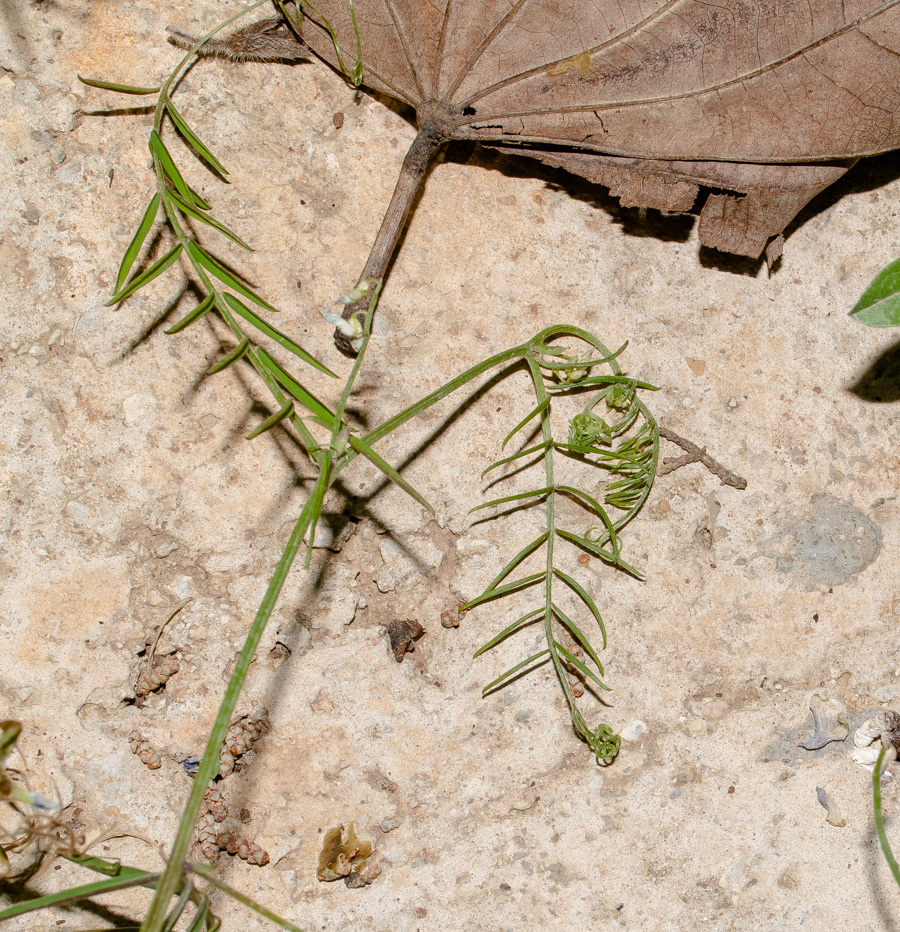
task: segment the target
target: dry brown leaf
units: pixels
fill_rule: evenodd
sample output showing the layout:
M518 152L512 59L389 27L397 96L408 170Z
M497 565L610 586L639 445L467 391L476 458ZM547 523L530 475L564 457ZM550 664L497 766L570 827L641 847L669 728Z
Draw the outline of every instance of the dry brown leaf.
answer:
M356 0L365 85L408 104L416 112L419 134L408 153L390 207L361 277L383 277L434 153L449 140L473 140L535 158L609 187L624 205L685 212L693 207L701 186L713 189L700 214L699 237L704 246L756 258L764 252L771 263L780 255L783 230L810 199L841 176L857 158L900 148L900 0L723 0L715 4L693 0ZM348 0L316 0L316 9L331 22L346 57L356 47ZM303 39L317 55L337 67L333 39L309 7L301 25ZM356 304L344 316L365 309Z

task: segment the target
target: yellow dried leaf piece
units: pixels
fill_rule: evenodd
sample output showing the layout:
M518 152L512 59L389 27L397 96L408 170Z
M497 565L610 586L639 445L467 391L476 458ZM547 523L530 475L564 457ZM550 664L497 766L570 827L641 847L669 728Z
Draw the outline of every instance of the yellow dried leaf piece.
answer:
M576 72L581 75L587 74L591 66L591 60L589 52L586 50L576 55L558 62L547 71L548 75L553 76L560 76L570 72Z
M319 856L317 871L317 878L321 881L328 882L345 878L353 872L360 873L365 867L367 858L372 854L372 846L371 842L361 840L356 836L354 824L350 822L345 839L343 835L344 826L340 825L327 831L323 840L323 846Z

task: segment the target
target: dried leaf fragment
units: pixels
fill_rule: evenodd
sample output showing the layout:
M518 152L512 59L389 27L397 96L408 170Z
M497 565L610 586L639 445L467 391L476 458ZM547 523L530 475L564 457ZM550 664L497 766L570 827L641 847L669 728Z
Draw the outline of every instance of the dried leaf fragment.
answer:
M351 821L344 838L344 825L339 825L325 832L322 849L318 858L317 877L320 881L327 882L349 877L353 872L361 875L366 865L366 860L371 856L373 848L371 842L359 840L356 835L354 825ZM361 886L366 883L356 883L350 885Z
M391 621L387 626L391 649L398 663L402 662L406 653L414 651L414 642L425 634L425 630L416 620L409 619Z

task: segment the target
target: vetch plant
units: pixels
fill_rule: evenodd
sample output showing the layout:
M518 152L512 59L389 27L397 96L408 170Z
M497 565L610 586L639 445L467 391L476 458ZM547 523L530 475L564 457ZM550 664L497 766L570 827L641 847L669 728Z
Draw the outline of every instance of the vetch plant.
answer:
M251 663L294 561L305 544L308 565L325 497L344 471L361 455L430 512L429 501L374 449L378 442L424 411L492 370L528 372L535 406L508 434L503 446L531 424L541 439L494 462L484 475L509 467L515 473L532 464L542 467L543 478L536 489L495 499L477 507L539 507L545 518L544 530L508 561L484 592L461 608L471 608L539 585L543 596L533 608L500 631L478 651L479 655L532 625L540 624L546 646L494 679L484 688L487 693L542 662L551 662L564 693L574 729L602 763L615 759L619 741L608 724L589 725L576 701L586 687L605 690L602 665L590 626L597 625L602 650L607 638L601 612L585 587L559 565L559 548L572 547L612 568L640 578L639 572L623 559L620 532L637 514L649 494L658 461L659 431L639 392L653 387L624 375L613 352L586 330L564 324L548 327L526 341L484 359L371 430L360 432L345 416L365 356L384 278L368 275L335 303L354 311L347 320L326 310L324 318L340 328L356 355L336 407L331 408L261 344L268 339L323 377L335 374L265 318L275 308L221 262L192 232L191 223L200 223L248 250L248 244L211 213L211 205L188 184L164 139L168 128L176 131L199 160L220 179L227 170L186 121L171 99L179 82L214 34L263 2L258 0L199 39L160 87L134 87L86 78L85 84L122 93L158 96L149 142L157 188L124 255L108 305L119 304L185 258L204 292L199 304L166 332L174 335L209 315L218 315L233 336L235 346L207 371L208 376L242 362L250 365L271 393L274 411L250 433L251 438L276 427L292 430L318 474L284 547L237 660L213 724L163 871L147 872L81 853L74 842L55 852L105 876L104 880L18 904L0 913L0 919L133 886L151 887L155 895L140 925L141 932L169 932L193 903L188 929L212 932L220 926L199 883L210 883L287 929L297 928L220 882L209 868L189 863L188 853L206 794L220 767L223 743ZM139 259L149 235L159 221L171 247L142 271ZM578 470L607 477L603 493L588 492L579 480L562 481L563 460ZM562 500L574 502L583 515L577 522L562 520ZM579 405L560 433L559 406ZM362 78L362 61L357 43L357 59L348 76L357 84ZM8 722L2 748L8 750L18 734ZM539 570L511 578L532 560L542 562ZM21 791L4 783L7 802ZM579 610L566 607L566 592Z

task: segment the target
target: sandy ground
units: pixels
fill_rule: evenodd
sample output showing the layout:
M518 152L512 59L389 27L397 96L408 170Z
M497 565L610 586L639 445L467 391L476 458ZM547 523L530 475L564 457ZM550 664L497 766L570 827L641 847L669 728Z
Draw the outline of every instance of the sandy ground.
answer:
M372 425L469 365L560 320L590 329L612 347L628 340L626 371L662 387L648 401L662 420L748 480L744 492L725 486L697 464L660 478L644 511L623 537L624 556L647 573L643 584L565 551L559 563L593 593L607 620L607 709L586 702L588 721L604 718L625 735L619 760L602 770L572 732L559 688L546 668L483 700L480 687L529 651L531 634L473 662L473 651L515 616L516 604L479 607L456 628L442 628L439 615L479 591L543 521L537 510L486 523L466 514L486 491L479 475L531 403L522 373L439 407L379 446L437 506L434 519L362 464L346 477L361 522L339 554L317 549L310 572L298 566L267 632L238 711L266 706L271 724L251 764L228 779L228 807L271 860L262 868L222 855L221 876L306 929L441 930L769 930L797 928L882 932L900 928L900 898L874 842L869 775L850 761L850 740L810 752L797 746L811 728L814 693L852 726L895 702L899 662L898 334L860 327L846 313L875 272L899 253L897 160L887 157L863 163L801 216L776 271L699 250L693 217L642 216L571 177L456 147L432 174L388 284L356 405ZM230 670L313 472L286 432L243 438L271 409L250 368L202 376L230 344L222 328L207 320L174 337L162 331L193 305L177 268L116 310L105 308L121 255L154 189L146 145L152 117L114 109L143 103L78 85L76 73L141 84L157 83L178 60L163 27L197 31L227 14L221 2L87 4L63 0L3 5L0 230L0 482L0 715L23 722L21 746L33 786L61 797L65 819L90 838L111 829L170 843L190 782L180 761L201 750ZM342 374L348 370L319 311L356 281L414 130L399 114L354 91L322 65L236 67L214 61L194 69L179 91L180 109L233 173L227 187L180 153L188 179L257 251L247 255L206 230L202 240L254 282L279 311L278 326ZM349 822L374 845L379 877L362 890L315 878L325 830ZM181 600L192 599L164 631L157 651L181 662L164 689L136 705L133 687L146 641ZM139 912L145 893L114 896L99 913L66 912L10 923L10 929L90 929ZM392 656L383 625L412 617L427 631L401 665ZM108 839L96 850L149 868L160 862L144 842ZM267 925L216 895L227 930ZM67 866L29 881L33 892L88 878ZM130 750L128 736L136 728L162 761L151 771ZM304 369L307 385L333 401L337 384ZM845 826L828 824L816 787L839 809ZM889 832L898 791L886 785Z

